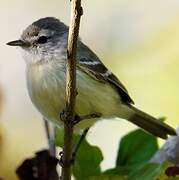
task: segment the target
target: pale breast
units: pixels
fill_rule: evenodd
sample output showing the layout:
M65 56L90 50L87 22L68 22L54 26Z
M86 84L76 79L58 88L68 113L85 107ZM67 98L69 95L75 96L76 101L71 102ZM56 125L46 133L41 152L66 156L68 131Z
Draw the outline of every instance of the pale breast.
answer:
M49 120L54 122L59 125L61 125L60 116L65 104L65 66L63 66L59 63L44 63L46 64L41 64L29 66L27 70L27 83L29 94L33 103L42 115ZM90 114L96 112L101 113L105 117L110 117L115 116L119 108L120 100L119 96L115 89L108 84L100 83L102 82L97 81L85 73L81 71L77 70L77 88L78 94L76 98L76 113L79 115L85 115ZM89 121L83 122L77 125L78 128L83 128L87 127L91 125L96 121L91 120Z
M27 72L27 85L29 94L31 99L33 103L41 114L47 119L59 124L60 122L60 114L62 111L64 107L64 95L65 89L64 85L65 75L64 68L59 64L58 66L54 64L47 64L48 63L41 65L42 64L34 65L28 67Z

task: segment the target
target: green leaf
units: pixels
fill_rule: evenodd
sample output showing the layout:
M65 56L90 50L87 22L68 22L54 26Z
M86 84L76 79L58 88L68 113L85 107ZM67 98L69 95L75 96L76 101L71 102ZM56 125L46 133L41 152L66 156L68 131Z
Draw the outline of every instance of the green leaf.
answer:
M123 175L121 176L129 174L131 168L126 166L117 166L119 167L112 168L105 171L104 174L109 175L121 175L119 176Z
M127 175L132 172L139 168L143 167L143 165L147 163L149 159L153 156L156 151L157 151L158 147L157 143L157 139L151 135L147 133L142 130L138 129L124 136L121 140L118 153L116 164L116 167L105 171L104 174L110 174L123 175Z
M138 129L128 134L121 139L116 162L116 167L121 166L135 166L145 164L154 154L158 149L157 139L153 136L147 133L140 129Z
M103 159L103 156L101 151L97 146L93 146L89 144L86 140L84 140L79 149L76 157L74 166L73 167L73 174L77 180L82 180L86 179L91 176L96 176L100 174L101 172L100 164ZM63 131L64 130L60 129L56 131L56 145L60 146L61 148L63 145ZM74 142L75 144L79 141L80 137L80 135L74 135Z
M131 172L129 175L129 180L157 180L155 179L161 180L165 180L169 178L165 175L165 172L166 168L170 166L172 164L168 162L165 162L161 164L153 163L149 163L144 165L140 168L136 169L136 170Z
M64 132L62 128L56 128L55 131L55 145L61 147L63 147L64 141L63 137L64 139Z
M106 175L102 174L102 175L90 177L85 180L127 180L127 177L123 176L113 175Z
M75 160L75 165L73 168L73 173L77 180L83 180L90 176L92 176L100 174L101 172L100 164L103 159L103 157L102 153L99 148L95 146L91 146L87 141L84 141L80 148L78 152L76 162Z

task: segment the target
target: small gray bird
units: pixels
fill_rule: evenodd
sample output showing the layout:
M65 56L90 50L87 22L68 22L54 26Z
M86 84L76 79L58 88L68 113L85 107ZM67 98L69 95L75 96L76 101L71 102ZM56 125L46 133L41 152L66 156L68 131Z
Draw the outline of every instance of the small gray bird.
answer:
M57 19L52 17L47 17L38 20L26 28L23 32L20 39L18 40L7 43L8 45L21 47L23 57L26 63L26 72L28 92L33 103L41 114L44 117L58 126L62 126L62 122L60 118L60 114L65 106L65 80L67 57L67 49L68 27L63 23ZM75 125L75 129L84 129L90 127L98 120L105 118L119 117L127 120L133 123L154 135L165 139L169 135L176 135L175 130L171 127L163 122L139 110L133 106L133 102L124 86L112 72L107 69L94 52L89 49L89 48L78 39L77 55L76 60L77 58L77 87L78 95L76 99L76 103L75 112L81 116L96 112L101 114L100 118L89 119L82 121Z

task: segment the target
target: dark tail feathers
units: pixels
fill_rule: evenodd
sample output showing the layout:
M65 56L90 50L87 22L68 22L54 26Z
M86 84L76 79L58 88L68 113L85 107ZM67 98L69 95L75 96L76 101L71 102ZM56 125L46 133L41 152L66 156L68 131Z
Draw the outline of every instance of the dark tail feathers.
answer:
M150 133L154 135L163 139L167 139L167 136L170 135L176 135L176 133L175 129L174 129L165 123L147 114L132 106L129 108L135 112L135 114L129 118L129 121L133 123Z

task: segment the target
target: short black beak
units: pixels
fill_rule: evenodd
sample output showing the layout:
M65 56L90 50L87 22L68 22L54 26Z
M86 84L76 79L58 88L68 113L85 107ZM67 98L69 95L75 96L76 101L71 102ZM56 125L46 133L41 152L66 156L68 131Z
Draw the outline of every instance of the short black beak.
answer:
M29 47L30 46L29 43L26 42L21 40L16 40L14 41L8 42L7 45L12 46L16 46L25 47Z

